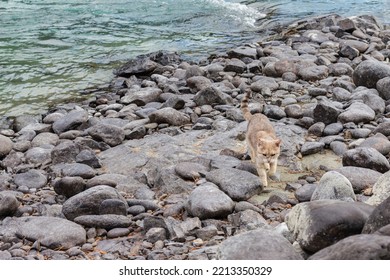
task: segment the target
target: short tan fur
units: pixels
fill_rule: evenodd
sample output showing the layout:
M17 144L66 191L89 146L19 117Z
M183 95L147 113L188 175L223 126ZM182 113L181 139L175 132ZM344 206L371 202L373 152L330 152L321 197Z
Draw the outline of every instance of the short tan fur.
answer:
M252 162L256 165L257 172L263 186L264 187L268 187L268 176L273 177L276 173L278 159L280 152L281 140L276 136L275 131L269 119L265 115L258 113L252 115L249 109L248 105L250 94L248 90L241 102L241 109L245 118L248 122L246 134L246 140L249 150Z

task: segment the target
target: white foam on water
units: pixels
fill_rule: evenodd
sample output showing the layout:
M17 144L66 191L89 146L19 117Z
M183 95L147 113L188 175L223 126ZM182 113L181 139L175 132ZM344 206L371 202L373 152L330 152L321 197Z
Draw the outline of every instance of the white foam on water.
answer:
M254 8L241 3L235 2L229 2L222 0L203 0L207 3L214 6L222 11L226 16L230 17L239 22L245 25L245 26L254 27L257 20L265 17L266 15Z

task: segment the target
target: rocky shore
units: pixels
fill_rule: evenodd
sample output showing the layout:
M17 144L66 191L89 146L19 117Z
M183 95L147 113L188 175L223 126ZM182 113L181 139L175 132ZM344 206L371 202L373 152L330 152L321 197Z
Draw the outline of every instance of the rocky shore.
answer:
M163 51L134 58L115 71L116 76L110 85L100 87L89 100L79 104L64 104L41 116L24 116L2 121L0 135L0 259L145 259L149 260L168 259L186 260L217 259L390 259L390 162L390 101L390 32L371 16L345 18L334 14L294 22L277 34L254 44L248 44L211 57L207 61L196 63L183 61L178 54ZM278 181L273 181L264 189L246 152L245 139L246 123L238 106L246 90L253 91L250 109L254 112L262 112L270 118L282 143Z

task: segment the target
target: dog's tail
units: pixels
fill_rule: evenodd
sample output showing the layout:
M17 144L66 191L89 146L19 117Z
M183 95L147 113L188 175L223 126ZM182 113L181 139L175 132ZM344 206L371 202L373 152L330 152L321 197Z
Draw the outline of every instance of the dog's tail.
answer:
M252 116L252 115L248 106L251 93L251 91L246 89L245 94L241 101L241 108L244 118L249 121Z

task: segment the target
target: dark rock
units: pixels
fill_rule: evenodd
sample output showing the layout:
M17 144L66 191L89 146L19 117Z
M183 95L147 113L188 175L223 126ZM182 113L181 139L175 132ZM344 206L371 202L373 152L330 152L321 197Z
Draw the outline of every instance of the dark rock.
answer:
M345 176L335 171L329 171L322 176L311 198L311 201L317 200L330 199L346 201L356 201L356 197L354 191L350 182Z
M338 241L348 236L360 233L366 221L373 210L373 207L364 203L356 202L349 202L334 200L318 200L316 201L306 202L298 204L292 208L285 218L286 224L303 250L314 253L337 242Z
M329 73L329 69L327 66L321 65L319 66L315 66L303 67L299 70L298 74L303 80L308 81L314 81L321 80L327 78Z
M173 108L177 110L184 108L185 104L185 100L177 96L173 96L167 99L163 104L161 108L169 107Z
M310 201L313 194L318 185L316 184L305 184L296 190L294 194L295 198L297 198L299 202L305 202Z
M176 175L176 173L173 168L160 168L157 172L157 174L155 178L154 187L161 193L177 194L185 192L191 191L193 187L193 183L187 182Z
M159 209L159 207L155 202L151 200L135 199L130 199L126 201L130 207L135 206L141 206L145 208L146 210L150 210L155 211Z
M337 26L338 26L343 30L347 32L351 32L355 30L356 29L356 25L355 25L354 21L349 18L343 18L337 21Z
M122 77L127 77L127 78L133 75L144 75L149 74L155 70L158 66L158 64L150 59L151 58L143 56L139 56L134 59L132 59L127 62L119 68L114 71L114 75Z
M126 95L121 98L121 103L124 104L130 104L134 103L138 106L143 106L149 103L153 102L158 101L161 94L162 94L162 90L158 88L150 87L146 87L148 88L136 89L130 89L126 94Z
M160 123L166 123L175 126L181 126L190 123L190 119L189 116L183 113L172 108L167 107L167 108L160 109L152 113L149 117L151 122Z
M268 104L264 106L264 109L263 114L272 119L274 119L278 120L283 118L286 117L286 114L284 110L278 106L274 105L268 105Z
M358 86L364 86L368 88L375 88L378 81L383 78L390 76L390 66L386 65L385 63L374 60L366 60L359 64L355 69L353 75L353 79L354 83Z
M326 124L336 123L338 117L341 112L341 110L335 106L335 105L328 101L322 101L318 103L314 109L313 113L315 122L322 122Z
M193 99L195 103L199 106L205 105L222 104L231 104L233 103L233 99L228 95L224 93L220 90L217 88L212 86L208 86L201 90L195 95Z
M229 72L243 73L246 69L247 67L245 63L239 59L235 58L231 58L233 59L228 60L224 68L224 71Z
M43 246L53 249L67 249L75 246L84 244L86 241L86 232L83 227L65 219L53 217L41 217L23 217L4 221L2 226L0 226L0 235L4 229L5 230L13 232L15 236L27 239L33 241L38 241Z
M299 119L303 116L303 112L301 106L297 104L290 104L292 105L287 105L284 110L287 117Z
M334 170L336 171L343 175L349 180L352 185L353 189L355 193L360 193L364 190L373 186L378 179L382 174L379 172L371 169L359 167L349 166L345 166Z
M147 130L145 126L137 126L129 132L125 131L125 138L129 140L136 139L140 139L144 137L147 133Z
M256 176L248 172L232 168L228 168L224 169L217 169L210 172L206 175L206 179L211 182L215 184L235 201L247 200L254 195L258 194L262 191L263 187L261 184L259 177Z
M390 77L385 77L379 80L378 81L376 85L376 89L378 90L380 97L384 99L386 101L390 99Z
M212 81L209 79L205 77L201 76L193 76L195 77L191 77L186 80L188 87L195 93L206 89L212 86Z
M92 150L86 149L84 150L83 150L79 153L77 155L75 159L77 163L85 164L93 168L100 168L101 166L100 162L96 155Z
M30 169L29 171L22 173L16 174L14 180L15 184L18 186L26 186L31 189L32 188L39 189L44 187L47 183L47 176L43 174L43 172L34 169Z
M232 58L236 58L240 59L246 57L253 58L251 59L256 59L257 57L257 52L256 48L249 47L245 46L241 46L239 47L238 47L229 51L228 52L229 57Z
M373 131L373 134L380 133L386 136L390 136L390 122L384 122L380 123Z
M62 211L66 218L73 221L76 217L86 215L98 215L100 210L101 203L107 199L119 199L126 203L126 200L121 196L117 190L111 187L102 185L90 188L78 194L73 196L66 201L63 205Z
M200 219L224 218L232 212L234 208L234 203L231 198L221 191L214 185L207 182L206 184L199 186L191 193L189 197L187 209L189 214Z
M16 197L14 195L2 193L0 191L0 217L2 218L8 216L13 216L16 212L17 211L20 204Z
M309 127L308 132L310 134L319 137L321 137L325 128L325 124L322 122L318 122Z
M175 171L179 176L185 180L193 180L195 181L205 176L205 174L210 170L203 165L197 163L191 162L179 162L175 167Z
M127 214L127 203L120 199L106 199L102 201L99 208L99 213L100 215L109 214L121 215L126 216Z
M123 129L119 127L112 125L108 125L100 123L95 125L88 129L88 133L94 140L98 141L102 141L106 143L112 147L121 144L125 138L125 134Z
M107 232L107 238L116 238L124 236L127 236L130 232L131 231L127 228L113 228Z
M79 216L74 218L74 222L78 224L80 224L86 227L91 227L107 229L120 228L125 228L129 227L132 223L131 219L125 216L121 215L107 214L103 214L105 215L85 215Z
M68 140L62 142L58 145L52 149L51 154L52 164L67 163L71 163L75 161L76 157L80 151L80 146L75 143L72 141Z
M306 142L302 145L301 150L301 154L304 156L317 153L321 151L322 151L325 146L326 145L322 142Z
M166 240L167 236L166 230L162 228L151 228L146 232L145 236L148 242L154 243L160 240L162 241Z
M88 119L88 114L86 111L82 110L73 110L67 114L63 117L54 122L52 126L54 132L58 134L60 134L66 131L71 130L78 128L81 124L85 123Z
M57 194L62 195L63 195L68 198L80 193L85 190L86 186L86 184L83 178L79 177L63 177L55 182L54 186L54 190Z
M385 112L385 102L379 95L376 89L367 89L365 90L354 91L353 94L352 100L360 101L372 109L376 114Z
M323 134L326 136L332 135L336 135L342 132L343 130L343 126L342 124L337 122L338 123L334 123L327 125L324 129Z
M136 216L142 213L145 213L146 211L145 207L141 205L133 205L135 206L131 206L127 209L127 213L132 215L135 216Z
M375 208L368 218L363 228L362 233L365 234L370 234L375 232L381 228L389 224L390 224L390 206L389 208L390 201L390 197L388 197Z
M386 260L390 259L390 240L390 236L383 236L372 234L360 234L358 235L350 236L340 241L335 244L323 249L319 251L315 254L310 257L309 256L309 260Z
M89 179L95 176L96 172L93 168L87 165L79 163L70 163L66 164L59 164L52 166L51 167L52 171L58 175L59 176L80 177L84 178L85 179Z
M390 166L389 162L385 156L384 156L375 149L371 148L361 147L363 148L358 148L347 151L343 156L342 160L343 166L354 166L366 168L374 170L383 173L389 170Z
M290 242L281 235L277 234L273 231L268 229L257 229L234 236L227 239L220 244L218 248L218 259L223 260L301 260L303 259L294 249Z
M252 230L255 228L261 228L268 227L268 224L266 220L261 214L256 211L249 209L235 213L228 216L228 221L234 226L241 229L248 229Z

